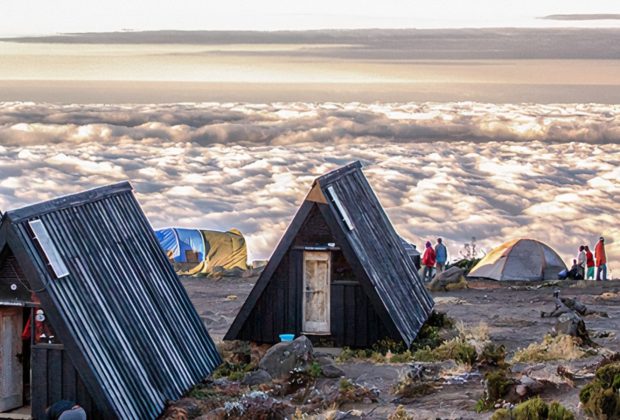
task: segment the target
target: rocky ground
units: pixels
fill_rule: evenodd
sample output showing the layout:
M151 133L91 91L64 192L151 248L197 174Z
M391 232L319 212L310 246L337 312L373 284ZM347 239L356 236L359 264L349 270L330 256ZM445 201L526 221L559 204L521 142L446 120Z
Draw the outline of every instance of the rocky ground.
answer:
M585 418L579 407L579 389L592 378L596 365L602 358L620 350L620 342L616 334L620 329L620 282L565 282L556 284L530 285L489 282L471 282L468 289L445 292L433 292L437 310L446 313L466 331L482 327L494 345L505 345L511 370L517 377L523 374L546 383L541 396L545 401L557 400L576 413L577 418ZM340 403L330 408L342 412L357 410L367 418L387 418L401 403L409 415L419 419L434 418L489 418L493 411L477 413L474 406L484 393L483 374L477 367L469 369L450 361L442 364L440 374L434 381L434 392L412 398L399 398L395 393L395 384L412 368L406 363L378 363L368 359L353 359L337 364L349 381L377 392L376 400L364 398L354 403ZM587 329L598 347L591 353L597 353L575 360L551 360L543 363L510 361L515 352L533 343L539 343L556 323L556 318L541 318L540 312L554 310L553 292L560 289L560 296L577 298L591 309L605 312L610 316L590 315L584 317ZM204 278L184 278L183 282L192 300L215 341L219 343L254 284L256 277L214 279ZM573 374L570 379L557 374L559 365ZM330 382L326 379L322 386L329 387Z

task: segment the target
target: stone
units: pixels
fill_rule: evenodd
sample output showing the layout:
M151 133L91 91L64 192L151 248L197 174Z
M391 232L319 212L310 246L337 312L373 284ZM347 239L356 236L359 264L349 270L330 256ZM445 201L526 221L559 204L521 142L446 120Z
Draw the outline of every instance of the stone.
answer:
M345 372L334 363L323 366L322 367L322 375L327 378L339 378L345 376Z
M272 378L270 374L266 371L262 369L258 369L258 370L246 373L242 381L242 385L253 386L272 382Z
M568 312L560 315L557 319L557 321L554 327L554 332L557 334L564 334L569 335L575 337L581 338L584 342L589 343L590 339L583 319L576 314L572 312Z
M467 288L467 283L465 277L465 271L458 267L454 266L449 268L443 272L435 276L431 282L428 286L429 290L434 291L445 291L450 289Z
M273 379L289 378L291 370L298 369L305 369L313 357L313 346L309 339L305 336L301 336L290 342L284 342L278 343L271 347L265 354L259 363L259 368L270 374Z

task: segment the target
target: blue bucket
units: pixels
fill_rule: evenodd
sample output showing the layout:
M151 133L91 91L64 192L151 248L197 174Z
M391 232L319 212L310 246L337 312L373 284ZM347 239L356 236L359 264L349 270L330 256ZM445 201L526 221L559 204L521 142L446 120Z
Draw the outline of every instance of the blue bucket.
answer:
M280 334L279 337L281 342L289 342L294 340L295 336L295 334Z

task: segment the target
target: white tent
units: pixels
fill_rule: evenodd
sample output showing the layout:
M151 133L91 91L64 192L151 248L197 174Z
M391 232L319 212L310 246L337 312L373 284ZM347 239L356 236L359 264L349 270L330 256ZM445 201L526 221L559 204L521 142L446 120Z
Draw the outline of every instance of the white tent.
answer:
M558 278L558 273L566 268L565 264L557 253L549 246L539 241L532 239L516 239L507 242L489 252L469 273L468 277L493 279L501 281L508 280L526 281L549 280Z

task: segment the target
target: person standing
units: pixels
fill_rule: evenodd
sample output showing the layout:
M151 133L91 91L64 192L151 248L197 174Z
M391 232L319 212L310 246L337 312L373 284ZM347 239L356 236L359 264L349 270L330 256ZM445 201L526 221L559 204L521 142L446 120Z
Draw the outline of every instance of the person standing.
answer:
M447 248L443 243L442 238L437 238L437 243L434 249L436 258L436 274L438 275L445 270L445 266L447 261Z
M582 245L579 248L578 259L577 257L577 262L579 269L580 279L585 279L586 277L586 256L585 247L586 246Z
M433 268L436 263L436 257L435 252L430 241L426 241L425 250L422 257L422 263L424 267L423 276L423 282L431 282L433 275Z
M607 264L604 242L604 237L601 236L599 240L595 246L595 251L594 255L596 260L596 265L597 269L596 274L596 280L599 281L601 280L606 281L607 279L607 271L606 262ZM603 273L602 280L601 277L601 273Z
M585 245L587 274L586 272L586 279L589 280L594 280L595 267L594 256L590 249L588 245Z

